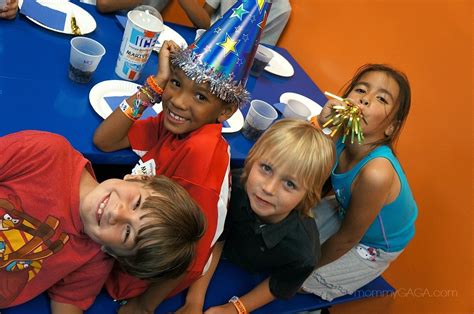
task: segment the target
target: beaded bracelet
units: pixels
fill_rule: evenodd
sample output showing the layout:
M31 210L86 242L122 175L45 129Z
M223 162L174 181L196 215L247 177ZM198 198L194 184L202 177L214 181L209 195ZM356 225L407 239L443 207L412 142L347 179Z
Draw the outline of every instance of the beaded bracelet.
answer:
M145 86L138 87L138 90L139 92L144 94L149 101L149 105L152 105L160 101L161 101L161 97L158 96L152 92L150 90L147 86L143 85Z
M248 314L248 313L243 303L237 296L233 296L228 302L233 304L236 309L238 313L239 314Z
M149 100L153 103L157 103L161 102L161 98L163 93L163 89L160 87L158 85L154 79L153 76L149 76L142 87L146 92L146 95L151 99Z
M139 87L138 88L140 92L141 92L149 99L150 103L154 104L157 103L161 102L161 95L157 94L145 83L143 86Z

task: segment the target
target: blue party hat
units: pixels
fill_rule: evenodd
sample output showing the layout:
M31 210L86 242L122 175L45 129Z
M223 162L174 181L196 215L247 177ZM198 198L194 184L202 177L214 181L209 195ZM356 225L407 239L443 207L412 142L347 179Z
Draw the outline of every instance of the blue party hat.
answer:
M271 4L266 0L239 0L229 10L192 44L184 50L172 55L171 60L172 64L182 69L188 77L198 83L210 83L210 92L224 101L235 103L241 107L249 101L251 95L245 88L249 73L267 18Z

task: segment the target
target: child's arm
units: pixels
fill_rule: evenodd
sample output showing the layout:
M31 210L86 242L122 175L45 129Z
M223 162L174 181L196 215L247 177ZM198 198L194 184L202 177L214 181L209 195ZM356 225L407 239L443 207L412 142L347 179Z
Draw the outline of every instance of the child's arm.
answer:
M261 307L276 299L271 292L269 284L270 278L267 278L252 290L240 298L240 299L249 314L256 309ZM233 303L229 303L211 308L206 311L205 314L233 314L237 313L236 309Z
M338 232L328 239L321 247L321 259L316 267L320 267L332 262L342 256L352 248L359 243L369 227L373 222L384 205L392 201L397 194L390 192L392 184L399 178L388 160L384 158L376 158L368 163L361 171L353 184L351 201L347 210L346 215Z
M99 125L99 126L96 130L93 139L94 144L100 149L107 152L114 151L130 147L128 136L128 131L134 122L123 113L119 106ZM164 88L170 76L171 71L169 63L170 53L180 49L178 45L172 41L165 41L160 51L159 58L159 70L155 77L155 81L160 87ZM129 106L132 107L137 94L134 94L126 100ZM146 95L141 95L141 99L146 100Z
M98 11L102 13L106 13L113 12L124 9L128 10L142 4L142 0L97 0L96 5Z
M210 6L205 2L202 8L197 0L179 0L179 3L182 8L195 27L204 29L208 29L210 27L211 17L215 10L215 9Z
M155 282L151 284L145 292L141 295L137 297L131 299L124 305L120 307L118 313L121 314L153 314L155 310L159 305L177 286L185 276L185 273L177 278L172 279L164 280L160 282Z
M181 314L190 313L188 314L202 313L205 299L206 292L210 281L216 269L221 256L222 251L224 244L224 240L216 243L213 249L212 256L211 264L207 272L190 286L187 293L186 300L184 306L179 309L174 313Z
M341 106L345 107L346 105L347 104L343 101L338 99L332 99L332 98L327 101L319 115L316 118L317 123L321 129L325 128L324 125L330 118L329 117L333 112L333 107L336 106ZM334 136L332 136L333 141L335 142L339 139L341 132L342 131L338 131ZM311 120L312 123L315 124L315 122L313 122L315 118L313 117ZM331 125L327 126L325 127L331 127Z
M121 110L118 106L99 126L94 133L93 141L96 146L103 151L108 152L114 151L125 148L128 148L130 145L127 134L133 123ZM135 94L126 100L129 106L131 106L136 97Z
M52 299L50 303L51 309L51 313L54 314L61 314L65 313L72 314L82 314L83 312L81 309L73 305L69 304L56 302Z

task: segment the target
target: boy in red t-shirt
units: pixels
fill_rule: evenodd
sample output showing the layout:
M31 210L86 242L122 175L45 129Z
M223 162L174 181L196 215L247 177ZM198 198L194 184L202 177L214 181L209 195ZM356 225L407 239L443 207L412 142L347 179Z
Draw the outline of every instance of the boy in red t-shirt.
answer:
M126 176L125 180L111 179L99 184L96 180L90 163L62 137L51 133L36 131L24 131L0 137L0 236L0 309L24 303L47 291L51 299L52 313L81 313L91 305L101 289L113 265L113 255L124 270L137 277L147 279L175 278L184 273L194 258L198 239L203 234L205 227L205 217L183 188L166 177Z

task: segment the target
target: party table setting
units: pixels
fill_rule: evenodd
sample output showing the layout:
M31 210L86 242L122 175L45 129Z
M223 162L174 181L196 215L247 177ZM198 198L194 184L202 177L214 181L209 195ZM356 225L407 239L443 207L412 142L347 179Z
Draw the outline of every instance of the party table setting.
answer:
M118 75L116 70L123 35L126 31L127 15L102 14L92 5L73 0L19 0L19 14L14 21L0 20L0 101L3 110L0 136L25 129L34 129L54 132L65 136L73 146L94 164L111 164L134 165L139 157L127 149L111 153L105 153L96 148L92 142L95 129L127 96L132 95L147 76L155 74L158 64L158 52L164 40L174 40L182 49L195 41L196 29L189 27L165 22L146 62L140 70L139 78L131 79L125 75ZM296 103L309 113L309 117L318 114L327 99L292 56L283 48L260 45L257 51L263 55L272 55L260 72L249 76L246 87L253 99L264 101L276 109L278 119L282 118L288 103ZM243 136L241 130L251 103L244 106L223 124L223 135L231 146L232 167L241 166L255 139ZM86 41L95 41L104 49L98 48L99 62L93 65L95 61L83 60L90 67L82 72L70 64L71 52L71 38L87 37ZM145 112L142 118L159 113L162 109L160 103ZM77 82L78 75L83 82ZM90 66L97 66L92 71Z
M237 4L206 31L166 22L153 7L140 6L125 14L99 14L95 6L74 0L19 0L19 14L13 21L0 20L0 102L2 111L0 127L0 136L27 129L42 130L57 133L68 139L72 145L95 165L135 165L139 158L130 148L106 154L94 146L92 139L96 129L118 106L128 118L134 121L157 115L164 110L164 116L171 116L179 122L188 120L172 111L173 94L166 100L166 86L163 105L160 100L163 90L153 77L159 67L158 54L166 40L173 40L183 51L170 56L170 64L182 72L198 91L175 92L179 97L188 92L194 97L204 89L220 100L213 105L225 106L229 102L240 106L231 117L222 122L222 133L231 148L231 167L241 167L251 147L263 132L278 119L287 118L306 120L315 124L327 96L339 100L323 127L324 132L332 136L342 134L342 141L363 141L361 122L364 118L359 107L348 100L327 92L323 94L292 56L283 48L258 45L258 39L265 24L269 4L261 1L247 9L256 9L243 22L244 4ZM210 283L205 308L225 303L233 295L242 295L263 281L267 274L250 274L224 260L220 262ZM297 295L289 300L277 300L257 309L254 313L291 313L330 306L328 302L312 295ZM49 313L49 300L45 292L27 302L2 310L6 314L29 313ZM102 291L86 313L115 313L121 304ZM167 313L176 311L184 302L185 292L181 292L163 302L154 313ZM393 291L384 281L374 280L376 288ZM123 101L134 93L133 105ZM348 298L356 299L361 297L344 296L335 302L341 302ZM208 123L214 123L222 117L220 113ZM219 135L220 128L214 128ZM194 84L203 84L197 88Z

